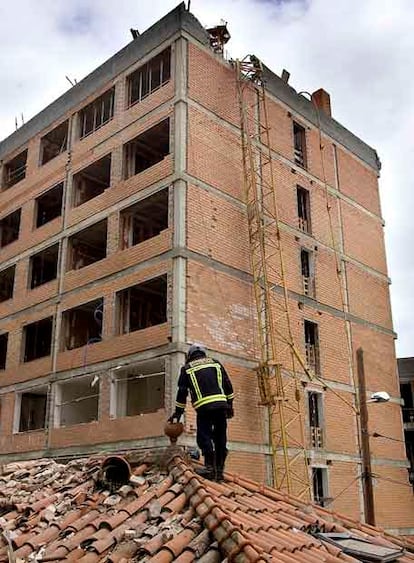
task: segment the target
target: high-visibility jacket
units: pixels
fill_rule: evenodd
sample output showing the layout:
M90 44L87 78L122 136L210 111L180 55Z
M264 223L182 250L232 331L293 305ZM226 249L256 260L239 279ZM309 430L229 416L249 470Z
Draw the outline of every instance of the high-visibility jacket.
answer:
M233 388L229 377L223 365L215 359L204 357L187 363L181 369L178 384L176 407L176 412L183 412L186 406L188 392L190 392L191 399L193 407L197 410L201 409L205 410L213 408L226 408L232 401L234 397Z

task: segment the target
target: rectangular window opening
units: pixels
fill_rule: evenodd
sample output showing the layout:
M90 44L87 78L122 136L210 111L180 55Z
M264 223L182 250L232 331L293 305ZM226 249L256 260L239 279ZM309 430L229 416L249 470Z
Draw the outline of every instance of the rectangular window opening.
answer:
M165 381L165 366L163 360L154 360L120 370L116 370L116 378L113 382L114 386L115 394L114 416L118 418L128 416L135 416L155 412L160 409L164 409Z
M305 249L301 249L301 267L303 290L303 294L313 298L315 297L315 287L314 264L314 257L313 253Z
M24 432L44 429L46 426L47 388L40 388L29 392L21 393L17 402L17 405L20 409L20 414L18 424L18 432Z
M102 330L103 310L104 306L102 297L93 301L80 305L77 307L64 311L62 318L63 324L63 350L69 350L96 343L102 341Z
M14 284L15 274L15 265L14 265L4 270L0 271L0 303L10 299L13 297Z
M73 203L74 207L78 206L96 197L104 192L110 185L111 163L111 154L109 154L74 175L73 180Z
M31 273L30 282L30 288L32 289L57 278L57 273L59 250L59 244L56 244L32 256L30 260L30 269Z
M68 131L69 121L67 120L41 138L41 165L45 164L67 150L68 138Z
M170 152L169 133L170 128L169 123L169 119L166 119L144 132L129 142L124 147L124 178L127 179L162 161Z
M84 108L79 113L79 131L81 139L92 133L111 120L114 114L114 105L115 87L113 87Z
M20 225L21 215L21 209L18 209L0 220L0 248L4 247L11 243L15 241L19 238Z
M7 189L11 187L19 182L25 178L26 174L26 168L28 151L26 149L9 161L4 165L3 182L3 189Z
M24 362L28 362L42 357L49 356L51 352L51 348L53 324L53 317L49 317L25 326L23 330L24 334Z
M6 368L7 355L8 341L8 333L2 333L4 334L0 334L0 370L5 370Z
M309 191L303 188L298 186L297 189L297 200L298 222L298 226L300 230L306 233L311 234L311 226L310 203L310 196Z
M105 258L106 257L107 237L107 221L106 219L76 233L69 238L68 270L77 270L92 264Z
M316 504L323 507L327 504L328 498L327 481L327 469L319 467L311 467L312 475L313 495L313 499Z
M119 330L120 334L129 333L163 323L167 322L167 276L164 275L125 289L117 293L117 303L119 314Z
M99 381L94 381L93 375L85 377L77 377L68 382L64 382L58 385L56 394L57 398L56 407L56 426L61 427L69 426L86 423L98 420L99 396Z
M121 233L120 242L123 249L131 247L144 241L160 234L163 230L168 228L168 189L164 189L149 197L127 208L121 212Z
M38 228L60 216L62 212L63 188L63 181L37 198L36 199L36 228Z
M128 107L141 101L153 92L165 84L170 80L171 70L171 49L167 48L161 53L152 59L147 63L132 73L127 79L128 103Z
M305 320L304 323L305 343L306 359L308 365L310 369L314 371L314 373L319 374L320 372L320 360L319 347L318 326L316 323L309 321Z
M413 389L411 383L401 383L400 388L401 396L404 402L402 409L403 415L403 422L410 423L414 423L414 414L413 393Z
M323 396L321 393L312 391L308 393L308 410L309 418L310 436L311 448L322 448L324 444L323 443L322 413L322 406Z
M305 128L297 123L293 122L294 149L294 162L305 169L307 165L306 150L306 135Z

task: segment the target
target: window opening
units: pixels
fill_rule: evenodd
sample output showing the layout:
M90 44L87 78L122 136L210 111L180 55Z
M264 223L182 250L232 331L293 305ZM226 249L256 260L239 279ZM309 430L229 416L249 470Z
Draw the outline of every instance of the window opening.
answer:
M62 211L63 189L63 182L46 192L42 195L36 198L36 228L38 228L60 216Z
M69 239L69 259L68 270L77 270L101 260L106 257L107 236L107 220L105 219L73 235Z
M116 371L115 388L115 417L134 416L155 412L160 409L164 408L165 372L164 360L155 360Z
M17 240L19 236L20 225L21 215L21 209L18 209L0 220L0 247L3 247Z
M298 221L298 225L300 230L306 233L311 234L311 227L310 204L310 198L309 191L303 188L298 186L297 189L297 201Z
M404 401L404 405L402 409L403 413L403 422L414 423L414 412L413 395L413 391L411 383L401 383L400 386L401 396Z
M19 432L23 432L44 429L46 425L47 389L42 389L40 390L34 390L31 392L22 393L20 396L20 403Z
M125 179L137 174L163 160L165 156L169 154L170 149L169 144L169 119L166 119L144 132L129 142L124 147L124 156L125 168L124 175Z
M306 158L306 135L305 128L297 123L293 122L294 148L294 162L305 169L307 165Z
M132 206L127 208L121 212L121 233L120 242L123 249L131 247L157 235L163 230L168 228L168 189L164 189Z
M64 334L63 350L69 350L92 344L101 341L103 312L103 297L66 311L62 315L64 325L63 336Z
M70 381L59 384L57 388L57 402L56 406L57 414L57 426L69 426L78 424L87 423L98 420L99 396L99 381L93 385L93 376L75 378Z
M15 267L14 265L0 272L0 303L12 298L13 294L15 274Z
M53 323L53 317L49 317L25 326L24 329L24 362L28 362L42 357L49 356L51 351L51 347Z
M43 165L53 159L67 150L68 136L68 129L69 121L67 120L41 138L41 164Z
M26 174L26 168L28 151L26 149L9 161L4 165L3 186L4 189L8 189L19 182L25 178Z
M301 266L303 289L303 293L308 296L314 298L315 296L315 281L314 272L313 253L305 249L301 249Z
M311 443L312 448L323 448L322 414L322 394L317 392L308 392L308 406L309 420Z
M304 322L305 342L306 360L309 367L311 369L318 374L320 373L319 346L318 329L318 325L310 321L305 320Z
M327 471L325 468L317 467L312 467L312 476L313 492L314 502L320 506L324 507L328 499L327 490Z
M103 193L110 185L111 161L111 154L109 154L74 175L73 180L74 206L78 206Z
M30 288L32 289L57 278L57 271L59 251L59 244L56 244L32 256L30 260L30 272L31 270Z
M84 108L79 113L80 138L83 138L92 133L111 120L114 114L114 103L115 87L113 87Z
M128 96L128 107L141 101L153 92L165 84L170 80L171 68L171 49L167 48L161 53L152 59L147 63L138 69L127 78Z
M8 333L5 333L0 335L0 370L5 370L6 368L7 355L8 341Z
M125 289L117 293L117 297L119 314L119 325L121 334L132 332L163 323L167 321L167 276L164 275Z

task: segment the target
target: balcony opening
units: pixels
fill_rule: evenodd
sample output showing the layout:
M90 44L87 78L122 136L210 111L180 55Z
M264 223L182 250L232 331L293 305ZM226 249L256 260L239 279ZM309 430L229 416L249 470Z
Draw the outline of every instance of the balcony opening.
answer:
M4 270L0 271L0 303L10 299L13 297L14 284L15 274L15 267L14 265Z
M160 409L164 408L165 380L165 368L163 360L156 360L114 371L117 375L113 381L113 387L114 393L112 396L111 407L112 415L116 417L135 416L155 412Z
M310 440L312 448L322 448L324 444L323 443L322 413L322 405L323 397L322 393L312 391L308 393L308 410L310 434Z
M8 333L2 333L4 334L0 334L0 370L5 370L6 368L7 357L8 339Z
M69 259L68 270L77 270L101 260L106 257L107 238L107 220L105 219L73 235L69 239Z
M128 107L141 101L153 92L165 84L170 80L171 70L171 49L168 48L131 74L127 79L128 103Z
M312 252L305 249L301 249L301 267L302 279L303 291L304 295L315 298L315 286L314 263L314 256Z
M78 306L70 310L64 311L62 318L63 322L63 350L70 350L102 341L103 302L103 298L100 298L95 300Z
M400 388L401 396L404 402L402 409L403 415L403 422L408 423L414 424L414 411L413 392L412 383L401 383Z
M79 113L79 133L81 139L92 133L111 120L114 114L114 106L115 86L100 96L84 108Z
M73 203L74 207L78 206L103 193L110 185L111 161L111 154L109 154L74 175L73 180Z
M69 121L67 120L41 138L41 155L40 160L42 166L67 150L68 138L68 131Z
M53 317L49 317L25 326L23 330L24 352L23 362L28 362L42 357L49 356L51 352L51 348L53 325Z
M314 503L322 507L328 504L332 499L328 498L327 473L327 469L322 467L311 467L312 473L313 497Z
M31 274L30 279L30 288L32 289L57 278L57 273L59 250L59 244L56 244L32 256L30 260L30 270Z
M166 119L144 132L129 142L124 147L124 178L127 179L143 171L161 161L170 153L169 138L169 119Z
M117 306L119 314L119 330L120 334L129 333L163 323L167 322L167 276L164 275L125 289L117 293Z
M25 178L26 174L26 167L28 151L26 149L9 161L4 165L3 182L3 189L7 189L11 187L19 182Z
M303 168L307 168L306 140L306 135L305 128L297 123L293 122L294 149L294 162Z
M310 202L310 198L309 191L303 188L298 186L297 189L297 200L298 222L298 226L300 230L306 233L311 234L311 223Z
M63 182L62 182L42 195L36 198L36 228L38 228L60 216L62 212L63 188Z
M168 228L168 189L164 189L149 197L125 209L121 213L121 233L120 242L123 249L131 247L157 235L163 230Z
M61 427L70 426L94 421L98 420L99 396L99 381L95 381L91 375L86 377L77 377L59 384L56 389L56 411L55 422L56 426Z
M306 359L308 367L316 374L320 374L320 358L319 347L318 326L316 323L309 321L305 320L304 323L305 343Z
M15 432L24 432L44 429L46 426L47 389L48 388L43 387L22 393L17 396L16 404L17 414L16 418L17 422L17 429L15 426Z
M19 238L20 223L21 217L21 209L18 209L0 220L0 248L4 247L11 243L15 241Z

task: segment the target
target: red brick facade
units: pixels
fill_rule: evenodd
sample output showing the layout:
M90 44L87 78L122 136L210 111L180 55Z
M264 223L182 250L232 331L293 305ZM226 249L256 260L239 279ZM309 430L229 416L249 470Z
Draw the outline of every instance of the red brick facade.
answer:
M1 333L8 333L6 367L0 372L1 414L0 452L6 458L114 448L163 444L163 422L172 407L177 371L189 342L201 341L225 363L234 383L236 416L230 425L229 468L258 480L269 481L271 474L265 410L260 405L254 370L258 350L243 187L239 118L234 72L230 65L187 34L173 37L119 74L2 160L4 164L27 147L28 151L26 178L0 194L0 219L21 207L19 239L0 249L1 270L16 264L13 298L0 303ZM303 400L306 421L308 390L322 392L323 448L312 452L308 422L306 430L311 466L324 469L324 486L330 507L356 517L363 516L360 471L355 415L348 403L353 403L354 391L346 330L350 336L353 357L358 346L364 349L368 391L387 390L395 401L383 406L369 405L371 430L402 440L402 433L387 274L376 170L328 135L323 134L323 172L317 127L270 94L268 100L274 168L278 195L294 336L297 346L305 357L304 320L318 325L321 377L330 385L326 388L316 382L304 387ZM378 501L377 524L408 534L413 521L414 506L408 484L402 442L372 440L373 470L378 477L374 492ZM154 412L119 417L114 410L114 381L117 365L139 366L158 358L165 370L165 405ZM120 335L118 291L163 275L167 276L166 322ZM169 190L168 229L130 248L121 249L121 210L164 188ZM59 427L56 423L56 387L85 373L99 376L99 415L94 422ZM165 118L170 117L170 152L162 161L125 180L123 145ZM63 351L63 312L99 298L104 298L102 341ZM126 105L127 75L171 44L171 79L129 110ZM69 237L103 219L107 220L107 251L104 259L78 270L67 268ZM78 207L71 206L72 175L111 152L111 187ZM79 110L114 85L115 89L114 115L110 121L82 140L75 135ZM20 432L15 408L21 394L42 387L48 390L46 428ZM54 320L50 355L28 362L23 362L23 326L49 316ZM59 277L32 290L28 284L31 255L55 243L60 243ZM41 227L34 228L35 198L63 180L64 202L62 215ZM72 125L69 149L43 166L38 166L41 137L68 118ZM301 267L301 248L313 253L316 299L304 297ZM293 157L293 119L306 128L307 170L295 165ZM312 233L306 233L298 229L297 185L309 191ZM326 204L330 207L335 243L343 270L338 278ZM194 443L194 415L188 407L186 443ZM350 312L345 323L339 283L345 287L345 310ZM379 496L393 500L385 504Z

